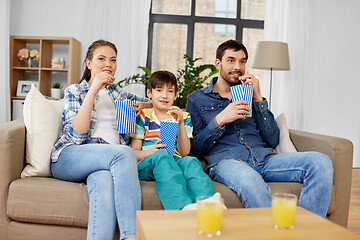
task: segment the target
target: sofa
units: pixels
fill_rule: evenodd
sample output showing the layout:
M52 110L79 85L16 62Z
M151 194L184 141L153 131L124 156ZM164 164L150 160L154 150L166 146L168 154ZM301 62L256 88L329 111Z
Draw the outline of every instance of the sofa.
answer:
M19 178L25 164L24 158L26 140L26 130L23 120L21 119L1 124L0 128L0 239L6 240L27 239L45 240L86 239L86 231L88 215L88 195L85 183L78 183L62 181L49 177L39 177ZM333 192L330 206L326 217L331 221L345 227L347 226L350 197L353 151L353 146L350 141L342 138L322 135L290 129L290 138L298 151L310 151L315 150L326 154L332 159L334 167L334 173ZM142 210L163 209L157 194L154 182L141 181L142 199ZM241 201L235 193L224 185L214 182L215 190L221 194L228 208L243 208ZM287 192L299 195L301 183L268 182L271 192Z

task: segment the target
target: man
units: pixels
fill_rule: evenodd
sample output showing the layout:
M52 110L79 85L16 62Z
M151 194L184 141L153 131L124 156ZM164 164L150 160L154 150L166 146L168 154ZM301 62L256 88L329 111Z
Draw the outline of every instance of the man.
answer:
M194 92L188 97L187 111L191 113L194 130L191 152L192 155L205 158L208 162L207 170L213 180L224 184L236 192L242 200L244 206L248 208L255 207L271 207L270 189L265 182L299 182L303 184L299 198L298 205L323 217L326 216L331 197L333 173L333 168L331 159L325 155L317 152L304 152L275 154L273 150L279 142L279 130L273 115L269 109L267 101L261 94L258 80L251 74L245 74L246 65L248 58L248 52L243 44L234 40L229 40L219 45L217 50L215 64L219 71L219 76L212 79L210 85ZM248 102L244 101L231 102L230 87L239 84L248 84L253 86L253 100L252 117L245 117L249 112Z

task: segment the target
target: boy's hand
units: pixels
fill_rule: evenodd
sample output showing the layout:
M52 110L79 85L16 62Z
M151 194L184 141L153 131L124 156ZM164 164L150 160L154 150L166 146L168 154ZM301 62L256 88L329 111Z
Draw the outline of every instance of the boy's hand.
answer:
M168 112L172 115L174 119L180 123L184 122L183 113L183 112L179 107L175 106L172 106L168 108Z
M162 148L166 148L166 144L163 144L159 143L163 140L159 139L151 148L151 149L148 150L150 154L149 155L153 154L154 153L160 149Z

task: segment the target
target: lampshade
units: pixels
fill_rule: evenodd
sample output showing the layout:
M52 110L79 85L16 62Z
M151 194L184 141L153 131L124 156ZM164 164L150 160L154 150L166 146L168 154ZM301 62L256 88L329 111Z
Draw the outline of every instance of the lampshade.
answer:
M260 41L257 45L256 51L252 67L254 68L261 69L284 70L290 70L289 56L288 51L288 44L283 42L267 41Z

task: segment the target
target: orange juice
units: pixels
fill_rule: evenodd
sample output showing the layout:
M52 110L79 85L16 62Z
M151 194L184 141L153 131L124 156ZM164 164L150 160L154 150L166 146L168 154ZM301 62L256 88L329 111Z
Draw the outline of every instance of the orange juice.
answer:
M208 202L198 202L197 207L197 220L198 230L200 234L203 234L211 236L219 235L220 233L221 222L223 209L222 203Z
M285 229L293 228L294 224L295 213L297 204L297 198L295 195L289 194L287 194L291 196L274 196L273 194L272 201L272 217L274 228Z

